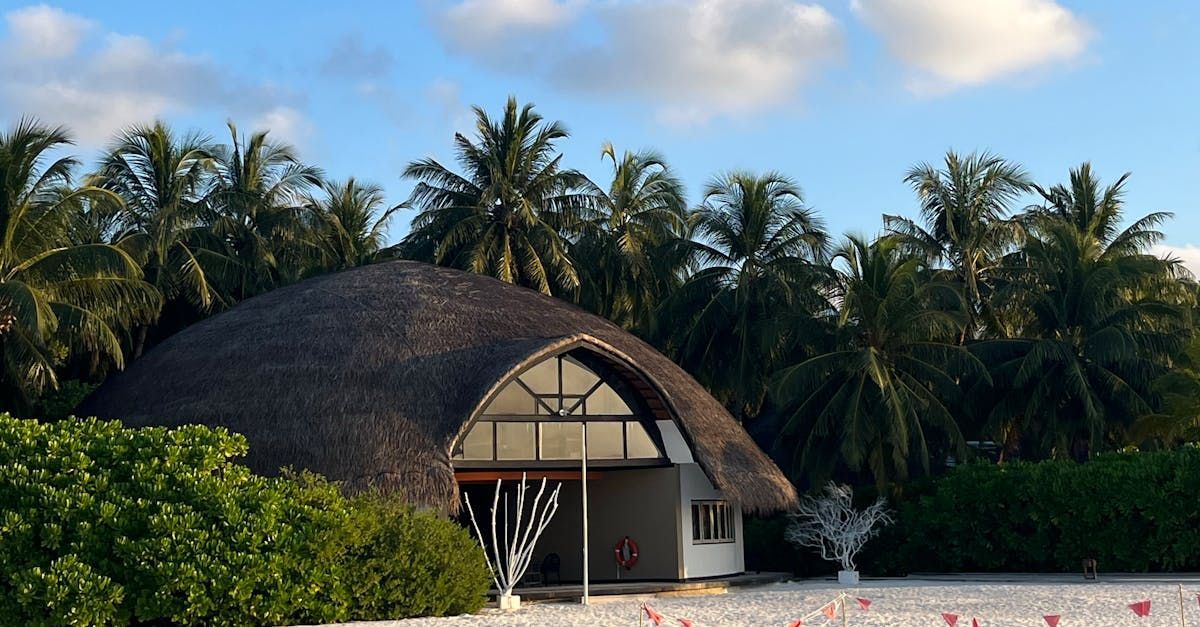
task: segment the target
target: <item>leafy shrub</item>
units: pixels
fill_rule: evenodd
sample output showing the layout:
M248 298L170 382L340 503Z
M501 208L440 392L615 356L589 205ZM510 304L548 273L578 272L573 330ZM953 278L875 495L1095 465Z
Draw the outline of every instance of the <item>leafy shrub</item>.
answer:
M281 622L299 618L337 618L341 609L323 598L321 580L331 575L311 558L322 539L345 519L344 502L332 486L256 476L229 460L246 452L245 439L222 430L199 427L127 429L115 422L72 420L46 424L1 415L0 424L0 611L29 623L103 624L161 620L179 624L235 624Z
M463 527L427 512L416 511L395 501L369 495L353 499L350 518L337 540L328 545L334 560L342 565L341 580L353 587L348 592L355 620L372 620L451 615L475 612L483 606L491 580L483 553L476 542Z
M0 615L13 624L52 625L101 625L149 622L185 625L251 625L333 621L397 611L406 615L477 610L482 592L470 587L487 574L481 552L454 523L403 510L381 499L346 501L334 487L312 476L265 478L230 460L247 452L246 440L225 430L200 427L126 429L116 422L71 419L47 424L0 415Z
M122 589L109 578L97 573L89 566L73 555L67 555L54 560L46 570L37 566L16 574L13 580L19 605L26 608L43 608L42 613L30 612L23 616L27 625L34 627L64 625L91 625L108 624L116 621L123 594ZM6 612L5 616L15 617L19 614Z
M1167 452L1106 454L1086 464L1063 461L995 465L969 464L925 485L916 496L898 503L898 523L884 532L870 558L890 572L939 571L1015 571L1056 572L1077 570L1083 558L1097 558L1101 569L1111 571L1193 571L1200 568L1200 500L1196 492L1200 482L1200 449L1187 448Z

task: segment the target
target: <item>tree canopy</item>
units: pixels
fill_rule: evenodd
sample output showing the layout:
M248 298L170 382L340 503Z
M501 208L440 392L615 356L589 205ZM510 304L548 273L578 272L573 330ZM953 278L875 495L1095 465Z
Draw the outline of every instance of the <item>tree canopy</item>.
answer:
M256 295L313 275L403 257L480 273L569 300L638 334L687 369L725 405L803 486L830 479L887 486L969 457L1087 459L1108 449L1170 446L1200 438L1196 281L1179 260L1155 253L1171 214L1126 207L1127 174L1105 184L1086 163L1068 170L1065 182L1038 183L1019 163L991 153L949 154L896 176L915 192L910 213L882 216L878 237L831 235L794 178L780 171L732 170L714 175L693 202L668 157L648 148L599 147L604 178L594 181L570 166L561 150L567 127L511 97L496 116L476 106L474 133L453 135L454 167L432 158L414 159L402 173L414 186L405 202L390 201L378 185L351 177L334 181L264 129L244 136L231 121L227 144L156 121L119 130L92 170L69 155L69 132L25 117L0 135L0 398L10 412L49 405L61 381L95 384L177 330ZM394 228L398 213L416 212L407 230Z

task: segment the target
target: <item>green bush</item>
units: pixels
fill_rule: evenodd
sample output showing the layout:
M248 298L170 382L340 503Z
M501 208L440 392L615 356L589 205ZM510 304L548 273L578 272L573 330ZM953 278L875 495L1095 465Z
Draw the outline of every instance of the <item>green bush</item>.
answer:
M491 580L483 553L476 542L463 527L427 512L419 512L391 500L370 496L354 498L349 520L339 538L327 547L336 562L343 565L341 579L353 588L348 590L355 620L401 619L410 617L454 615L478 611L484 604Z
M96 572L72 554L54 560L47 569L35 567L16 574L13 580L19 605L26 608L42 608L42 612L30 611L20 616L28 626L85 625L100 625L112 623L117 620L123 595L122 589L110 579ZM9 614L5 616L18 617L17 613Z
M921 487L916 496L898 503L898 519L869 550L869 559L888 572L940 571L945 572L1000 571L1058 572L1079 570L1082 558L1096 558L1101 569L1112 572L1187 571L1200 570L1200 502L1200 449L1189 448L1168 452L1107 454L1083 465L1068 461L966 465Z
M74 419L46 424L1 415L0 424L0 612L26 623L94 625L157 621L188 625L226 625L285 622L296 619L338 618L343 610L324 595L331 572L311 557L325 537L345 520L344 501L332 486L256 476L229 460L246 452L245 438L205 427L126 429L116 422Z
M0 415L0 614L9 624L78 625L149 623L188 625L255 625L335 621L396 611L406 615L477 610L482 593L470 586L487 575L481 552L454 523L403 510L379 498L347 501L334 487L314 477L263 478L230 460L247 452L246 440L225 430L200 427L127 429L116 422L72 419L46 424ZM405 567L433 582L426 587L403 578L392 580ZM383 591L364 589L365 580Z

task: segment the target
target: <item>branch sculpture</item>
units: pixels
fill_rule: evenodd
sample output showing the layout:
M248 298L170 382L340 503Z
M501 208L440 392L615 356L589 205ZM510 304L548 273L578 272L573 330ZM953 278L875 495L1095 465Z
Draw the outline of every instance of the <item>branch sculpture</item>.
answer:
M503 532L498 539L498 520L502 480L497 480L491 513L491 555L480 529L468 495L464 492L464 499L476 536L484 550L492 577L501 598L501 607L511 606L506 601L512 598L512 591L527 571L537 542L557 510L561 482L556 486L544 504L542 499L546 486L546 478L542 480L527 517L525 513L527 486L524 472L517 490L515 508L515 520L510 534L509 497L505 494L503 506Z
M872 506L860 511L853 507L853 490L848 486L840 486L830 481L820 496L808 496L804 498L796 511L789 516L792 520L785 533L785 539L799 546L819 549L823 560L840 563L843 571L856 571L855 558L867 541L879 533L878 525L893 522L885 501L881 496Z

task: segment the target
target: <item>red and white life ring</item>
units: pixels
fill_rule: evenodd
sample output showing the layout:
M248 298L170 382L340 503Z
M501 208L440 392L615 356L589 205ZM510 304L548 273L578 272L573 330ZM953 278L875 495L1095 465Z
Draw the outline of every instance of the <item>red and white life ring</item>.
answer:
M631 569L638 562L639 554L638 544L627 535L614 546L614 553L616 561L619 565L627 570Z

